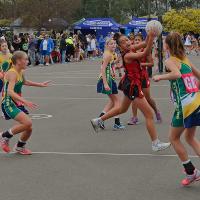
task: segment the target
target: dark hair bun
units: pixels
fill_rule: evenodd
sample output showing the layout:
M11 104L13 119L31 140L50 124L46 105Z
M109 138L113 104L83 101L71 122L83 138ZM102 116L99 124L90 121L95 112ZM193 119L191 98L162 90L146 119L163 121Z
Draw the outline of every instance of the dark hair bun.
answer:
M118 46L119 44L119 40L121 36L124 36L119 32L117 33L115 33L113 37L113 38L116 42Z
M118 32L114 34L113 39L116 41L118 41L119 37L120 39L121 33Z

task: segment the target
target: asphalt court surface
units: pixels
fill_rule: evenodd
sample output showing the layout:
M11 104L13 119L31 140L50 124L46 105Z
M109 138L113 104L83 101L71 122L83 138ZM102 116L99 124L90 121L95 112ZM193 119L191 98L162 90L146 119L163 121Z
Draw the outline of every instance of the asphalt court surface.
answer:
M106 96L96 94L96 84L100 66L100 60L98 61L87 61L80 63L72 63L64 65L57 65L46 67L29 67L26 73L27 78L36 81L52 80L52 86L48 88L24 88L23 95L35 103L39 104L39 109L32 111L33 123L33 135L28 145L35 153L29 157L24 157L13 154L7 155L0 153L0 199L11 200L85 200L174 200L199 199L200 191L200 184L196 184L188 188L181 187L179 183L184 176L181 174L181 165L172 148L162 152L152 154L151 149L151 143L144 125L144 118L139 114L141 124L134 126L126 126L126 130L121 132L112 132L113 119L106 122L106 130L95 135L89 120L97 116L102 110L107 100ZM161 140L167 141L171 116L173 112L173 105L169 98L169 83L166 81L158 83L151 83L152 87L151 91L162 113L164 121L156 126ZM0 123L1 130L9 128L13 123L12 121L6 122L1 118ZM195 157L190 148L188 147L192 160L196 165L200 167L199 158ZM130 111L121 116L122 123L126 124L131 114ZM200 63L199 57L192 57L192 61L198 66ZM200 138L198 129L196 137ZM10 143L13 145L17 138Z

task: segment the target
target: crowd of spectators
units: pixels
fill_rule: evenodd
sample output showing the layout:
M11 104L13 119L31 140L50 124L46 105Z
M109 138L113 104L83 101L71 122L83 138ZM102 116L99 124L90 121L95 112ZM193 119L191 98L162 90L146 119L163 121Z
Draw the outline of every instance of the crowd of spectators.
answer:
M35 66L38 65L44 66L43 65L49 66L47 65L57 63L78 62L86 59L90 59L94 60L98 57L102 56L104 49L106 37L101 36L97 40L96 36L91 34L85 35L82 34L80 30L75 33L71 32L61 32L63 33L53 31L49 32L42 30L34 34L22 33L15 35L10 38L6 36L1 36L0 40L6 40L8 44L9 49L12 54L15 51L19 50L23 51L27 53L29 57L29 65ZM199 55L200 49L200 37L196 37L190 33L182 37L184 42L187 54ZM134 39L134 34L130 34L130 40L132 36ZM111 37L112 32L107 37Z
M19 50L23 51L27 53L29 57L29 64L33 66L40 65L44 65L48 66L50 64L59 63L74 62L78 62L85 59L95 59L100 56L101 56L104 50L105 38L102 36L97 40L95 35L90 34L86 35L82 35L81 31L77 31L77 33L67 32L62 33L53 31L49 32L43 30L39 32L32 34L25 33L21 33L17 35L14 35L11 39L5 36L1 36L0 40L6 40L10 51L12 53L15 51Z

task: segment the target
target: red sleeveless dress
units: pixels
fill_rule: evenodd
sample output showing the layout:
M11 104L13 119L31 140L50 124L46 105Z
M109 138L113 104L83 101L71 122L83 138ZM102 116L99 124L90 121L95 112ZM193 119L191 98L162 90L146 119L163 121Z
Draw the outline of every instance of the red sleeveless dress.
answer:
M139 60L133 60L131 63L127 64L125 63L124 58L125 55L122 55L124 64L125 74L119 84L119 90L122 90L125 96L127 96L130 100L134 100L136 98L143 98L144 96L143 91L142 93L141 75L141 69Z
M150 86L150 82L148 73L147 68L146 66L142 66L141 69L141 76L142 88L149 88ZM147 61L147 57L146 56L140 60L140 63L146 63Z

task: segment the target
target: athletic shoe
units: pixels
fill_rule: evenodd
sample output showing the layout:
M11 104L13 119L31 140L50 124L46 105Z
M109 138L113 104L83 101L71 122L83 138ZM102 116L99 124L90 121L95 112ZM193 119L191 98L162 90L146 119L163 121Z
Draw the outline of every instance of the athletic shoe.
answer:
M49 66L49 63L46 63L45 66Z
M155 144L152 143L152 150L155 152L161 151L166 149L170 147L171 145L171 143L164 143L160 141L159 141Z
M15 153L18 153L22 155L32 155L32 154L31 150L27 149L24 147L17 147L17 145L15 145L14 149L13 149Z
M121 124L120 125L116 124L114 124L113 129L114 131L123 130L125 129L125 126Z
M103 121L100 125L100 127L103 131L105 129L105 125Z
M95 131L96 132L100 131L99 130L103 125L102 126L103 122L103 121L98 118L94 119L93 120L92 118L91 123Z
M186 173L186 178L182 180L181 184L184 186L188 186L192 183L196 181L200 181L200 171L196 169L195 170L193 175L187 175Z
M156 112L156 117L157 123L162 123L162 117L160 112L158 112L157 114Z
M134 117L130 118L130 119L128 123L128 125L135 125L139 124L139 121L137 117Z
M9 144L9 140L2 137L0 139L0 146L5 153L10 153L11 150L10 149Z

